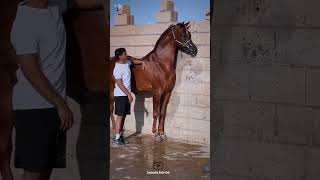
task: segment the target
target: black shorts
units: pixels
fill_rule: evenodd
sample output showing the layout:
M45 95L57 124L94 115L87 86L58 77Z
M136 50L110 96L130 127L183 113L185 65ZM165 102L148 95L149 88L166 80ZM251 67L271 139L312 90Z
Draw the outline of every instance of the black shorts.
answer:
M115 96L115 114L119 116L130 115L130 112L131 106L129 102L128 96Z
M39 109L17 110L15 112L15 119L16 121L15 126L16 132L15 151L15 155L14 164L16 168L22 168L29 171L38 172L54 168L66 168L66 132L59 129L60 123L60 119L56 108L49 108L47 109Z

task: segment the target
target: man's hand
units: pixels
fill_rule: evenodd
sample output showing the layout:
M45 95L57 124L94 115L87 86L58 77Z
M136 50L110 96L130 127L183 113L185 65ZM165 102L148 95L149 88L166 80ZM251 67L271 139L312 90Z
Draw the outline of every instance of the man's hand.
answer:
M145 70L146 68L146 66L145 61L139 60L131 57L131 59L133 63L133 64L138 65L142 65L142 69Z
M70 129L72 127L73 123L73 116L72 112L69 108L67 104L64 102L63 102L57 105L57 107L58 113L61 121L60 128L60 129L65 130Z
M129 101L130 104L133 100L133 98L131 94L128 95Z
M48 79L45 76L41 70L39 63L39 58L38 54L26 54L24 55L18 55L16 60L17 60L18 65L19 64L24 75L40 95L49 101L49 102L57 107L58 113L61 120L61 126L60 128L65 130L71 127L73 123L73 116L71 111L63 98L59 93L57 93L55 89Z
M142 68L145 72L146 67L145 63L146 62L142 61Z
M130 104L133 100L133 98L130 92L130 90L129 92L123 84L122 79L116 79L116 82L119 88L128 96Z

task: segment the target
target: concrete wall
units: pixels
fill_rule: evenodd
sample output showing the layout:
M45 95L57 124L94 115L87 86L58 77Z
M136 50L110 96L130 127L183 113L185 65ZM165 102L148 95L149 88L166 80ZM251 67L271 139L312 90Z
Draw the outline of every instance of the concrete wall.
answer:
M320 14L318 9L320 2L316 1L280 0L225 0L223 1L215 1L214 10L214 34L213 57L214 61L213 74L214 115L213 119L214 147L213 164L215 180L319 180L320 165L319 133L320 101L319 90L320 65L319 54L320 40L319 36L320 30L318 18Z
M165 124L165 130L168 136L177 139L190 141L205 144L209 144L210 140L210 26L209 21L203 21L199 22L191 22L190 32L192 33L192 40L198 48L198 55L193 58L186 54L179 52L178 56L177 75L177 80L168 108ZM119 26L111 27L110 34L110 55L114 54L115 49L121 47L126 48L128 54L135 57L142 57L146 55L153 49L156 42L164 30L168 28L170 24L160 24ZM136 97L136 103L132 103L132 108L133 114L126 119L125 127L130 130L142 129L142 133L152 134L152 98L143 98L149 95L143 94Z

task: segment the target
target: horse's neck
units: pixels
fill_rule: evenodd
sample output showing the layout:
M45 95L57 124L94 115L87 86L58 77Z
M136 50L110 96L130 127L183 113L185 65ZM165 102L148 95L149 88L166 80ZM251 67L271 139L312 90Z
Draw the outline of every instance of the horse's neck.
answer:
M173 37L167 35L165 38L160 37L158 42L156 44L154 51L158 58L157 57L158 63L159 63L166 67L167 70L175 70L176 66L177 51L177 47L175 42L173 39ZM162 37L164 35L163 33Z

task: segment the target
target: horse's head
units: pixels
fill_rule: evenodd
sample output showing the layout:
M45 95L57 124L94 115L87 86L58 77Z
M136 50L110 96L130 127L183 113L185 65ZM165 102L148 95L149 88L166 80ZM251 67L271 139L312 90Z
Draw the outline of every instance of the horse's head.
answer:
M191 33L188 30L190 26L189 23L191 22L186 23L186 24L183 22L171 26L171 30L173 37L176 42L178 47L183 51L188 54L194 57L197 55L197 48L192 41L191 37Z

